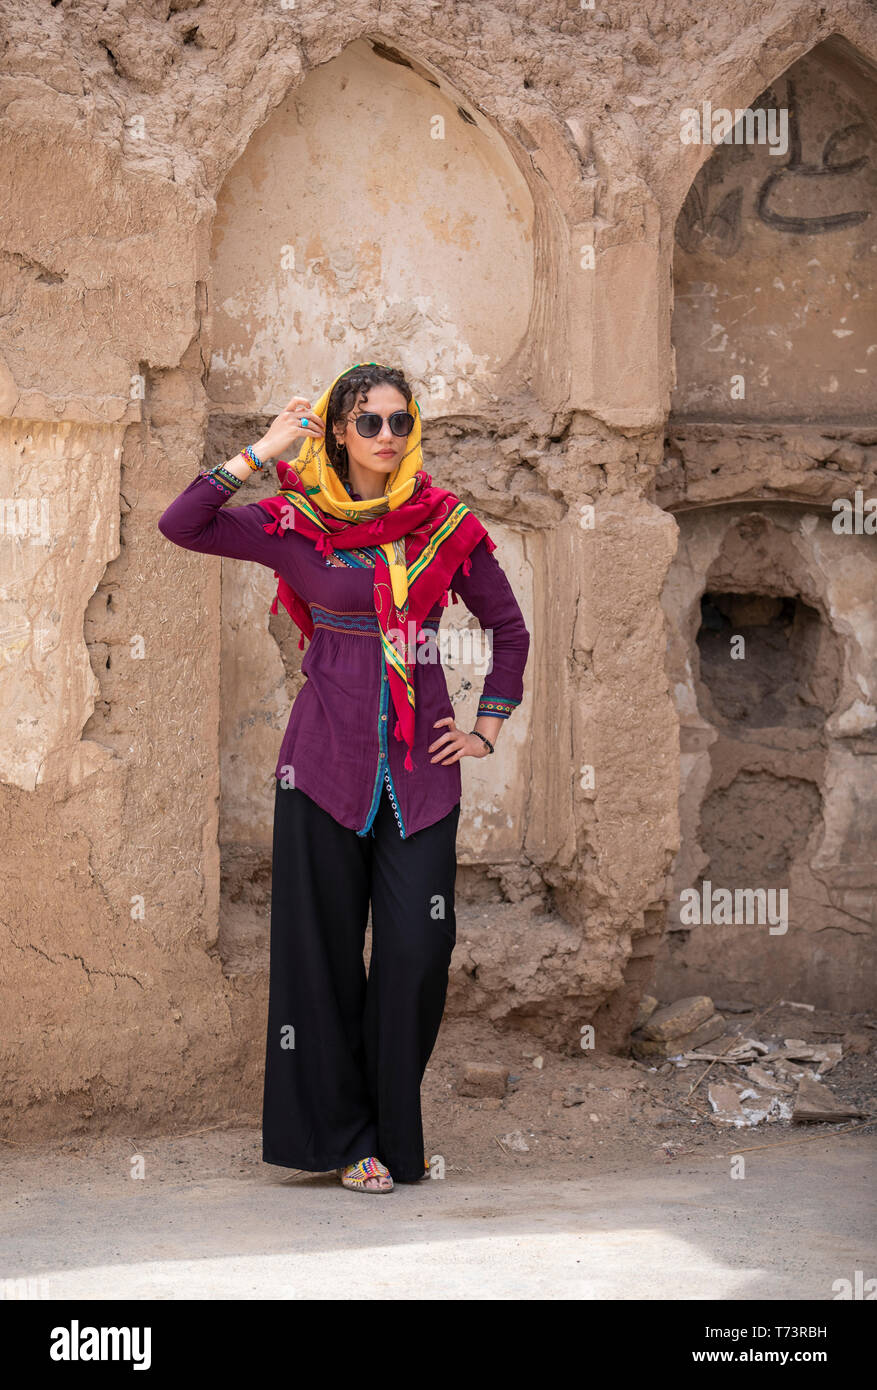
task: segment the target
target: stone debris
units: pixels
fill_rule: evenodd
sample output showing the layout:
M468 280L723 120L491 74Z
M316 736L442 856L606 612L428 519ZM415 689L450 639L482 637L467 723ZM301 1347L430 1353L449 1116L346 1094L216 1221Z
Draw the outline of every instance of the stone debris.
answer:
M688 1050L682 1055L686 1061L724 1061L735 1062L754 1061L769 1050L762 1044L737 1034L725 1034L714 1041L711 1047L702 1046Z
M840 1100L816 1079L833 1070L845 1056L842 1042L822 1042L790 1037L768 1043L740 1032L725 1031L724 1019L708 996L692 996L650 1011L646 1024L631 1034L631 1051L640 1063L654 1062L662 1075L671 1067L683 1069L695 1064L717 1065L719 1072L707 1079L707 1093L715 1124L741 1127L781 1121L840 1120L859 1117L862 1112ZM867 1033L848 1034L862 1054L870 1051L873 1041ZM730 1013L743 1011L743 1002L722 1001ZM577 1104L581 1101L570 1099L564 1104ZM794 1005L810 1011L811 1005ZM733 1080L734 1072L745 1080ZM723 1074L721 1063L729 1069Z
M822 1050L828 1054L824 1059L820 1061L817 1071L817 1075L823 1075L832 1070L842 1058L843 1054L842 1045L838 1043L831 1043L823 1046Z
M657 1009L651 1016L641 1031L645 1040L652 1041L666 1041L687 1035L711 1018L716 1013L712 1000L706 996L693 996L678 1000L672 1004Z
M637 1013L632 1026L632 1031L636 1031L641 1030L657 1009L659 1005L659 1001L654 996L644 995L640 1001Z
M875 1045L875 1039L867 1033L861 1032L850 1032L845 1035L843 1044L847 1052L859 1055L867 1055Z
M692 996L653 1011L645 1025L631 1034L631 1051L637 1060L647 1062L682 1056L691 1050L699 1048L725 1032L725 1018L717 1012L708 996Z
M721 1015L715 1014L690 1033L665 1040L649 1040L641 1034L631 1038L631 1046L634 1056L640 1061L650 1061L681 1057L687 1052L702 1046L724 1033L725 1021Z
M813 1059L814 1053L814 1048L804 1040L798 1039L784 1039L785 1057L791 1060L805 1061Z
M805 1075L800 1081L794 1105L793 1122L798 1123L826 1121L832 1122L863 1117L864 1113L856 1107L839 1099L825 1086Z
M763 1121L772 1122L791 1119L792 1107L790 1102L782 1099L781 1095L774 1091L769 1096L762 1096L755 1088L735 1083L716 1082L708 1087L708 1097L713 1110L714 1123L733 1125L737 1127L755 1127Z
M724 1034L725 1022L723 1015L716 1013L691 1032L678 1039L674 1039L674 1045L678 1045L680 1051L695 1049L720 1037Z
M843 1057L843 1049L841 1043L817 1044L809 1044L799 1039L786 1039L781 1057L786 1060L818 1063L817 1072L821 1076L834 1068Z
M504 1147L514 1152L526 1153L530 1153L530 1147L523 1133L519 1130L515 1130L505 1135L501 1136L500 1141Z
M691 1062L704 1062L721 1061L740 1063L753 1062L758 1057L756 1053L749 1051L736 1052L732 1051L718 1051L714 1052L703 1049L689 1051L673 1059L679 1068L687 1067Z
M591 1097L588 1094L589 1088L574 1085L569 1087L563 1095L562 1104L565 1108L570 1108L583 1103Z
M757 1086L767 1090L788 1094L794 1094L795 1088L775 1077L764 1068L754 1063L747 1068L747 1077Z
M745 1001L723 1000L715 1000L715 1006L716 1010L726 1014L746 1014L754 1011L755 1006Z
M464 1064L463 1071L457 1082L457 1091L460 1095L474 1097L503 1097L506 1093L509 1075L509 1069L497 1064L474 1062L470 1061Z
M708 1098L717 1122L739 1126L745 1125L747 1121L741 1105L738 1091L733 1085L725 1083L716 1083L708 1086Z

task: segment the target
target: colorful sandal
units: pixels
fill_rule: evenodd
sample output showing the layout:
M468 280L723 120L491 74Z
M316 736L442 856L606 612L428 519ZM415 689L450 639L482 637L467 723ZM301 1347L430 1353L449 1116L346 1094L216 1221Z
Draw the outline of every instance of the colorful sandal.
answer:
M391 1192L393 1188L393 1182L388 1169L375 1157L368 1157L336 1171L341 1179L342 1185L353 1190L381 1194ZM389 1180L387 1184L377 1187L367 1186L368 1179L385 1178Z

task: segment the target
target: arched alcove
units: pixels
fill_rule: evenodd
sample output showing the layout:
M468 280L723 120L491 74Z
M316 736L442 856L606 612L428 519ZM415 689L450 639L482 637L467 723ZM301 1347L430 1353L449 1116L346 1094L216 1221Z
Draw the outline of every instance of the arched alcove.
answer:
M515 351L526 329L533 292L533 205L529 189L505 143L487 120L445 81L383 44L361 38L315 70L277 107L230 171L219 196L213 242L213 320L209 395L215 407L228 412L280 410L295 387L308 395L334 376L340 365L357 359L366 341L377 360L404 358L407 370L422 382L427 411L478 407L494 376Z
M227 459L262 429L295 392L316 398L343 366L366 358L397 364L405 371L423 411L425 464L437 483L451 486L430 446L429 421L463 412L476 422L526 335L534 294L532 198L525 179L498 131L439 75L385 43L361 38L312 72L274 111L229 172L218 198L212 246L208 461ZM221 954L228 972L264 969L273 800L272 771L292 700L302 685L297 633L284 609L268 618L276 582L269 572L224 561L222 583L220 844L222 851ZM492 777L501 776L501 806L468 768L460 834L461 860L518 861L528 784L529 731L521 718L512 720ZM534 599L533 566L520 529L484 517L531 628ZM451 666L448 683L458 720L472 719L485 672ZM227 505L240 505L277 490L274 472ZM445 626L467 622L452 607Z
M763 125L763 144L739 121L728 143L719 143L694 180L677 221L675 234L673 339L677 380L672 402L673 416L687 419L801 421L865 420L871 416L877 365L877 305L872 290L877 252L877 87L870 65L845 41L836 36L813 48L750 103ZM709 124L716 131L717 109Z

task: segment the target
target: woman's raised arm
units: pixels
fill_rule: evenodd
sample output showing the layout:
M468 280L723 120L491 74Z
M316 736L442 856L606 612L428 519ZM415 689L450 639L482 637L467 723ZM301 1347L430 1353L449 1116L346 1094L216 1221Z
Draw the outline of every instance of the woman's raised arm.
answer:
M227 463L201 473L184 489L159 518L158 529L165 537L183 548L223 557L250 560L276 569L285 534L279 530L270 536L263 528L271 518L258 502L222 511L223 503L252 475L253 471L242 452ZM274 420L266 433L252 448L256 458L266 465L286 452L301 437L323 438L325 425L321 417L313 413L308 398L295 396ZM308 418L308 426L302 426L301 418ZM288 546L284 557L289 558Z

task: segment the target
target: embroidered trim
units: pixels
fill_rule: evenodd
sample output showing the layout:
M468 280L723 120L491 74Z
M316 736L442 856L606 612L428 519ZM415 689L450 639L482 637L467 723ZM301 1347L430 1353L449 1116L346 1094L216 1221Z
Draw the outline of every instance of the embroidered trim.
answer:
M237 489L232 487L225 479L219 475L216 470L201 470L198 476L206 480L222 492L226 498L234 495Z
M335 631L375 635L380 631L377 616L375 612L349 613L337 613L312 603L310 609L315 628L322 627Z
M370 548L360 548L348 550L338 550L325 557L325 563L336 567L375 568L374 550ZM348 560L348 556L356 557Z
M389 680L384 662L381 657L381 690L378 713L378 759L371 803L364 826L357 833L360 837L370 833L374 836L373 822L378 808L383 787L386 786L401 839L406 839L406 832L391 774L389 770L389 757L387 745L387 735L389 715Z
M476 714L476 718L481 715L488 715L507 719L513 711L522 701L515 699L510 699L482 696L479 701Z
M340 613L312 602L310 609L314 627L323 627L333 631L352 633L364 633L370 635L377 635L381 632L377 616L374 611L368 612L348 612ZM440 624L440 618L426 618L420 628L437 632Z

